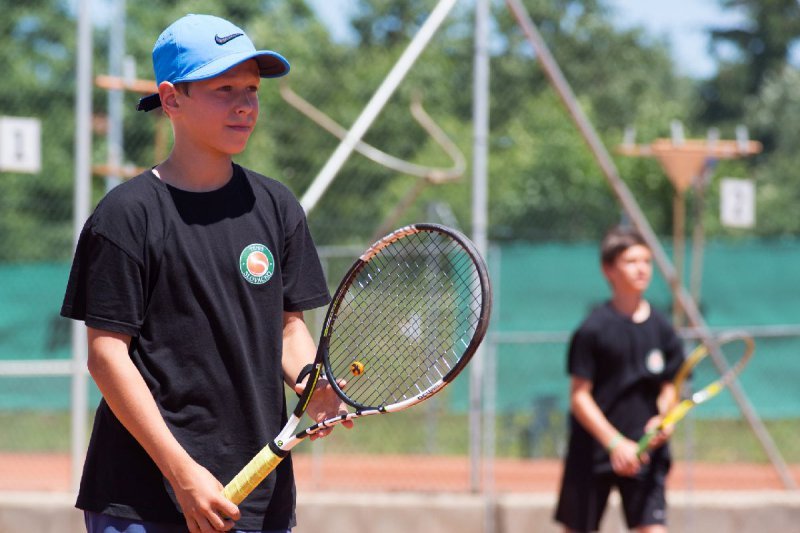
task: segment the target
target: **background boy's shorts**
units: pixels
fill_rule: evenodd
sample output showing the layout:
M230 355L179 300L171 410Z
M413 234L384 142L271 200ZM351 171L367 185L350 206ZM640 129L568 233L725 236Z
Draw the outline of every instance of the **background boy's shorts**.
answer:
M87 533L188 533L188 529L185 524L176 525L174 524L161 524L116 517L104 514L85 511L84 516L87 529ZM291 530L263 531L256 532L234 529L230 533L291 533Z
M615 486L619 489L627 527L631 529L647 525L666 524L665 480L670 465L651 465L635 477L621 477L613 473L595 474L573 471L565 471L555 516L556 520L573 531L597 531L611 490Z

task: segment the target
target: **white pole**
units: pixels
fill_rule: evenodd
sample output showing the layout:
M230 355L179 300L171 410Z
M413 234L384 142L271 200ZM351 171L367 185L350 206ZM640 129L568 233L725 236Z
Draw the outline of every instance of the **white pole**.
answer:
M77 33L77 65L75 111L76 117L75 140L75 183L73 211L74 237L76 244L85 221L89 214L91 191L91 143L92 41L91 0L79 0L79 7ZM85 326L73 320L72 327L71 445L72 488L77 493L86 445L87 416L88 402L86 363L87 352Z
M457 1L458 0L440 0L426 21L417 33L355 122L350 130L321 170L301 199L301 204L307 213L312 210L382 109L406 75Z
M107 135L108 153L108 161L110 169L110 174L106 176L106 191L110 191L122 181L118 170L122 168L123 158L123 117L124 89L110 89L107 96L108 104L108 118L109 122ZM115 0L112 11L112 18L110 22L108 73L113 77L124 78L125 50L126 0Z
M488 0L476 0L475 27L473 95L473 128L472 237L478 251L485 256L487 251L487 224L488 196L487 192L488 128L489 57L488 53L490 4ZM484 349L480 348L470 366L470 450L471 472L470 485L473 492L477 492L480 487L480 482L482 451L481 445L482 435L482 392L484 372Z

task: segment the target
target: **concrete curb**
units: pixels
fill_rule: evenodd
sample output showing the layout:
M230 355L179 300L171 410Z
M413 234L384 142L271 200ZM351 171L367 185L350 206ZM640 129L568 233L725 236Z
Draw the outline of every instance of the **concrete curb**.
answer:
M551 519L556 498L554 494L530 493L502 494L493 499L474 494L418 493L355 493L305 492L298 496L298 526L293 533L329 532L368 533L405 533L409 531L424 531L428 533L482 533L493 528L496 533L555 533L561 530ZM706 531L717 533L762 533L766 531L797 531L800 523L800 493L781 491L753 492L672 492L668 494L670 509L670 529L671 533ZM0 493L0 533L84 533L81 513L73 508L74 498L70 493ZM618 498L613 493L601 532L624 532Z

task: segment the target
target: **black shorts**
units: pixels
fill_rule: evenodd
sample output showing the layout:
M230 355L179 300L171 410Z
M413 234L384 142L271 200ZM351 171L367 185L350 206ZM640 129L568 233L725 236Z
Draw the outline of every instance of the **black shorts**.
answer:
M573 531L581 532L598 531L611 489L615 486L619 490L627 526L631 529L648 525L666 524L666 510L665 487L666 476L669 470L669 463L646 466L637 477L624 477L611 473L595 474L566 466L555 517L557 521Z

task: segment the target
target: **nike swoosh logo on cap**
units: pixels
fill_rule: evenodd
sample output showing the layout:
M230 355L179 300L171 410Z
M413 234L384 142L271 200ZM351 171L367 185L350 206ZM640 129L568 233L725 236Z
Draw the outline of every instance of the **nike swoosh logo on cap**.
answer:
M236 33L225 36L222 37L218 35L215 35L215 42L219 45L223 45L232 40L245 34L242 33Z

